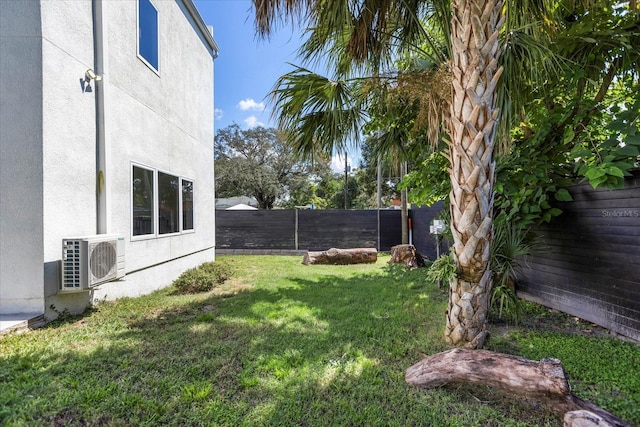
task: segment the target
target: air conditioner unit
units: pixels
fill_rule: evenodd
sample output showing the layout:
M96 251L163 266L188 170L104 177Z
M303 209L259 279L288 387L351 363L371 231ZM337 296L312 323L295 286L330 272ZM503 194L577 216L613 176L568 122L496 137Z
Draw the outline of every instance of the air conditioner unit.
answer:
M71 292L87 290L99 284L120 278L125 275L125 244L123 236L111 235L97 235L88 237L74 238L67 238L62 240L61 291Z

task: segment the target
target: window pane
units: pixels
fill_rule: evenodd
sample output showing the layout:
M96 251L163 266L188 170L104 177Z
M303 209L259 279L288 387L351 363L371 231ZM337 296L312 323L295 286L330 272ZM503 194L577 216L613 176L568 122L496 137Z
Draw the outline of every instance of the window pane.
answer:
M159 171L158 176L158 205L159 209L158 213L159 231L160 234L174 233L179 231L179 195L178 190L179 178Z
M183 230L194 230L193 221L193 182L186 180L182 180L182 208L183 222L182 226Z
M158 71L158 14L156 10L149 0L138 0L138 20L139 42L138 50L140 55L154 68Z
M134 166L133 169L133 201L132 199L133 232L133 236L152 234L154 229L153 216L154 187L153 178L153 171Z

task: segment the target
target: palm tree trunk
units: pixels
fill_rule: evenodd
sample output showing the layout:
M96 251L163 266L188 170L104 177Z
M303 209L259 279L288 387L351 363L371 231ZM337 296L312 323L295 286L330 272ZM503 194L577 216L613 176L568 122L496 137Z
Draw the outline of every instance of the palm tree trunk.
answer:
M344 188L344 210L348 209L348 158L346 150L345 153L345 161Z
M492 282L489 262L493 223L493 191L495 168L493 153L498 112L495 107L496 85L502 71L497 62L499 55L498 33L503 23L501 0L452 0L452 97L449 133L450 176L452 187L450 195L451 227L454 242L453 250L458 268L457 278L451 281L445 338L449 344L477 348L483 345L486 334L486 326Z
M405 187L401 191L401 236L402 244L409 244L409 238L408 215L408 191ZM400 180L404 179L405 175L408 173L407 168L407 162L402 160L400 167Z

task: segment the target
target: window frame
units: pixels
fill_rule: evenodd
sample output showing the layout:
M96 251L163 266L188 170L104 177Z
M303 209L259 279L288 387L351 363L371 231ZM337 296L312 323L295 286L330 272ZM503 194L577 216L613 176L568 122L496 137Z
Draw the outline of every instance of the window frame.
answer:
M193 179L188 178L184 177L180 177L179 185L180 187L180 212L179 210L180 218L180 229L182 233L195 233L195 206L194 199L195 187L195 183ZM185 210L184 208L183 189L183 185L184 181L191 182L191 228L187 229L184 228L184 214Z
M148 166L136 163L131 163L130 188L131 193L130 202L130 214L131 218L130 225L130 232L132 240L135 239L144 239L153 238L156 236L157 224L156 214L157 208L157 196L156 192L157 182L156 171ZM135 195L134 186L134 181L135 177L134 170L136 168L151 172L152 181L151 186L152 198L150 218L152 222L151 233L135 235L134 233L135 227L135 220L136 216L134 212L134 199Z
M151 0L136 0L136 27L137 31L136 36L136 45L137 57L158 76L160 75L160 15L158 10ZM140 21L141 23L140 8L141 2L146 2L155 10L156 16L156 56L157 66L155 66L145 57L141 51L140 34L141 34Z
M181 216L181 201L182 199L180 183L181 181L180 176L163 170L156 170L157 181L156 186L157 190L156 203L158 207L156 211L157 231L158 236L168 236L182 233L180 220ZM175 178L176 182L176 194L177 198L176 202L177 216L176 220L177 231L161 232L160 217L161 211L160 213L161 208L160 197L166 193L163 190L161 193L160 182L160 174L164 175L171 178Z
M132 161L130 173L130 206L129 210L130 220L130 235L132 241L153 239L196 233L195 196L195 181L194 179L136 162ZM134 168L139 168L151 172L153 181L152 186L153 197L151 218L153 218L152 232L148 234L134 235L135 214L134 213ZM167 233L160 233L160 217L159 219L160 207L159 174L161 173L176 178L178 183L178 196L177 200L178 206L178 231ZM192 206L191 212L192 220L192 228L185 230L183 221L184 217L183 192L182 190L184 181L190 182L192 186L191 200Z

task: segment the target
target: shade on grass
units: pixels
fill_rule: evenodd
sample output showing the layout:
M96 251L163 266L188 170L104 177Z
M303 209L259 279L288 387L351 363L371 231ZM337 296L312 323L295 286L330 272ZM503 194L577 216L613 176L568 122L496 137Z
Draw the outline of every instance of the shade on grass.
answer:
M444 388L426 391L409 386L404 382L405 369L427 355L447 349L442 338L447 292L425 280L425 271L386 266L386 256L374 264L346 266L301 266L301 257L239 256L225 258L236 270L235 276L215 292L193 295L175 295L170 288L144 297L101 304L84 316L54 323L43 329L0 338L0 424L17 425L155 425L302 426L332 425L385 426L496 426L559 425L559 419L540 409L507 399L488 389ZM630 400L639 398L623 382L619 387L609 387L602 401L606 403L617 393ZM617 415L638 422L631 402L617 406ZM640 361L638 346L622 342L630 364ZM566 368L576 379L585 371L579 361ZM605 380L588 378L583 380L596 389ZM535 345L544 348L544 337ZM509 346L517 352L517 343Z

